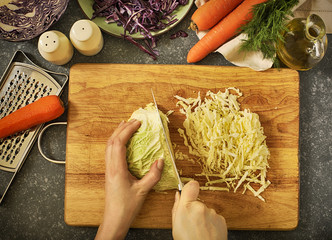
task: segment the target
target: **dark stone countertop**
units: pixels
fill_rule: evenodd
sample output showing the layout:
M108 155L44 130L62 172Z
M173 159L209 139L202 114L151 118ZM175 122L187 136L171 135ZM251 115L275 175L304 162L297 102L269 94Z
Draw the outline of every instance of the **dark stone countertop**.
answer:
M330 44L325 58L314 69L304 72L300 72L300 130L299 151L300 173L300 200L299 225L295 230L282 232L278 231L229 231L229 239L317 239L321 240L332 239L332 176L331 172L332 152L332 44ZM93 239L98 228L88 227L74 227L66 225L64 221L64 199L65 169L63 165L52 164L43 159L38 150L36 143L32 149L22 168L15 178L0 207L0 239ZM37 49L38 38L23 42L9 42L0 40L0 73L2 74L16 50L22 50L39 66L58 72L69 73L69 69L73 64L82 62L109 63L158 64L186 64L186 56L189 49L197 40L195 34L187 29L194 6L188 16L173 29L161 36L157 46L161 56L155 61L131 44L120 39L103 33L105 42L103 50L97 55L92 57L84 56L75 51L73 58L69 63L63 66L57 66L49 63L41 57ZM46 152L59 159L65 159L66 126L60 126L49 130L45 136L44 147ZM57 23L52 26L49 30L58 30L69 36L69 30L74 22L85 17L76 1L70 1L65 13ZM172 239L171 230L130 229L126 239ZM211 54L198 64L203 65L232 65L224 59L221 54ZM189 37L170 40L169 35L181 29L189 33ZM66 102L68 89L63 92L62 99ZM66 121L66 114L65 114L56 121ZM329 42L332 43L332 35L328 35Z

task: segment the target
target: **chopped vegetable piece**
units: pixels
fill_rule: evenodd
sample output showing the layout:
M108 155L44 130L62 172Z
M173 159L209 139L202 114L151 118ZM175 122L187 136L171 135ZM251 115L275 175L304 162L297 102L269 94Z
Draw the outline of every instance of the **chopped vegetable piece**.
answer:
M188 35L185 31L181 30L179 30L179 31L175 33L170 36L170 39L173 39L181 37L187 37Z
M139 48L139 49L148 54L154 59L152 60L156 60L157 58L158 52L152 49L152 47L150 46L148 42L146 44L149 49L145 48L142 44L140 44L131 37L129 36L124 36L124 38Z
M266 180L266 176L270 154L269 150L266 144L264 133L257 114L251 112L247 109L240 111L240 104L236 101L242 94L239 89L233 88L229 88L224 92L212 93L211 91L207 91L206 98L202 101L199 93L197 98L190 98L186 99L179 96L175 96L178 100L177 105L181 107L180 112L187 116L183 124L185 130L178 129L181 137L183 137L185 146L187 146L190 154L197 157L197 162L202 166L202 173L195 176L205 176L207 181L202 190L219 190L228 191L232 189L235 193L241 185L245 188L253 192L254 196L264 199L259 195L269 186L270 182ZM260 186L259 190L255 191L253 187ZM236 91L235 95L229 91Z

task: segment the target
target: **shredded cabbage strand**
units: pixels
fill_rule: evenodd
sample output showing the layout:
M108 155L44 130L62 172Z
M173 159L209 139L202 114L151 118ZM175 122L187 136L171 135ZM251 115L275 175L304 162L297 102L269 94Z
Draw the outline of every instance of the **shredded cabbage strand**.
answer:
M207 181L202 190L217 190L228 191L232 189L235 193L242 184L244 188L243 193L248 189L257 197L264 201L264 198L260 195L269 185L270 181L266 180L266 176L270 154L269 150L266 143L263 129L259 120L258 114L252 113L247 109L240 111L240 105L237 100L242 94L239 89L233 88L228 88L223 92L215 93L208 91L204 100L202 101L199 92L197 98L190 98L186 99L179 96L174 96L178 99L177 106L181 107L180 112L187 116L183 124L184 129L177 129L184 141L184 145L188 147L189 153L197 157L198 162L202 168L202 173L195 176L205 176ZM256 191L250 184L257 184L261 187ZM233 90L236 94L232 94L229 90Z

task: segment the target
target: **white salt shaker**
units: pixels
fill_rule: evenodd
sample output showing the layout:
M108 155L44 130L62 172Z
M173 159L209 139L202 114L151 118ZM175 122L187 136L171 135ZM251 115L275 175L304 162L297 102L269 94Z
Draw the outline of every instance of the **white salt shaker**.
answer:
M54 30L52 31L48 31L42 34L39 39L38 44L38 50L42 57L48 61L57 65L62 65L68 63L71 59L73 55L73 47L68 38L62 33L58 31Z
M85 19L81 20L79 20L73 24L73 25L70 31L70 39L75 48L82 54L87 56L91 56L95 55L100 52L102 48L104 43L102 34L98 26L93 22L89 20Z

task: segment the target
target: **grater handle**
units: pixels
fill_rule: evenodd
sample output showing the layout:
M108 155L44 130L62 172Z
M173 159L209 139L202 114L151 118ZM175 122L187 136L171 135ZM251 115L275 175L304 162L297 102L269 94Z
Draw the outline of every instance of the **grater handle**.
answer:
M52 126L57 125L67 125L67 122L55 122L57 123L52 123L44 127L41 131L38 136L38 149L41 155L48 161L52 163L59 164L65 164L65 160L57 160L49 158L44 154L41 148L41 140L42 136L46 129Z

